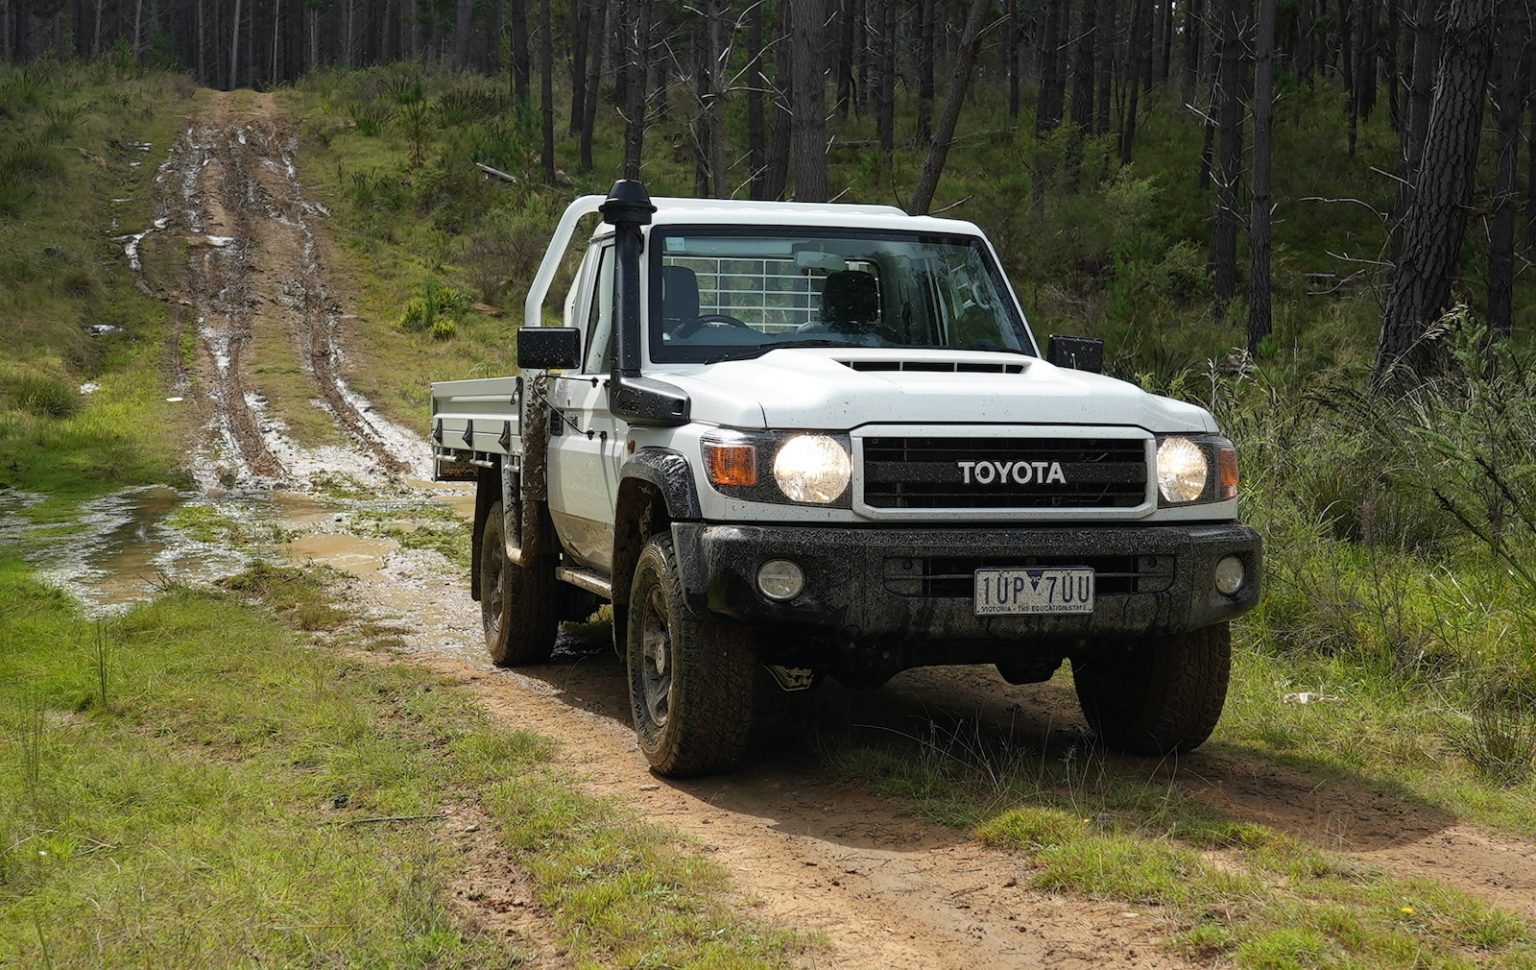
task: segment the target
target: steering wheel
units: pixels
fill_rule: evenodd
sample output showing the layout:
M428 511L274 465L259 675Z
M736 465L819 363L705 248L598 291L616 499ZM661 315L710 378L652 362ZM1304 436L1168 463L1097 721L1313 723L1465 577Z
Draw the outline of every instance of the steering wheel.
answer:
M680 326L674 331L675 337L686 338L690 337L707 324L716 325L725 325L741 329L752 330L750 326L738 318L725 314L704 314L687 323Z

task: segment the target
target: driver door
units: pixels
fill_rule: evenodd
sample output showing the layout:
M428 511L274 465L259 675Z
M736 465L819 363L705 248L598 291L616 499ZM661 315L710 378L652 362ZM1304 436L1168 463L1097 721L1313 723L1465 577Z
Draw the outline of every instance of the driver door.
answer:
M628 426L614 418L608 409L609 393L607 386L613 355L614 326L613 245L602 242L590 249L578 279L583 292L570 311L583 316L583 363L579 373L561 372L551 382L551 406L549 482L551 514L568 557L605 574L611 573L614 515Z

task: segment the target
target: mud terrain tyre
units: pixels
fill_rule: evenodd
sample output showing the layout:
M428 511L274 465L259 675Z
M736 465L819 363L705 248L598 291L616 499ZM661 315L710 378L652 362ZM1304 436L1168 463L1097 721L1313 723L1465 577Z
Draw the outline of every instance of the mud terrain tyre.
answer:
M495 664L504 667L542 663L550 658L558 630L559 620L557 584L552 567L541 566L538 559L532 565L516 566L507 560L502 504L498 501L490 509L478 551L482 593L481 602L482 625L488 653Z
M739 764L750 733L757 662L756 634L751 628L695 616L686 604L671 536L662 533L649 540L637 561L630 599L625 652L632 715L641 749L656 774L679 777L725 771Z
M1222 623L1184 634L1142 639L1124 650L1110 646L1072 660L1075 688L1084 717L1102 742L1110 748L1134 754L1163 755L1193 750L1209 737L1219 719L1227 693L1231 655L1229 624Z

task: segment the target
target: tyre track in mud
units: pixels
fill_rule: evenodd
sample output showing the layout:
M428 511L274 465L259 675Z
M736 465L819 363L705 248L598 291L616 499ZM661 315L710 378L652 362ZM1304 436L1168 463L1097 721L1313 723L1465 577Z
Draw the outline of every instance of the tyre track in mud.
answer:
M125 251L140 288L194 313L198 359L185 384L202 391L208 434L193 460L193 473L202 487L237 485L302 485L315 472L339 470L366 480L424 471L425 443L381 417L340 376L343 359L338 333L341 312L320 259L313 221L329 214L305 196L294 159L298 138L269 95L210 94L210 103L177 138L154 180L152 226L127 238ZM250 360L257 329L280 329L312 384L315 398L348 439L345 447L303 448L289 437L282 422L250 384ZM173 249L157 266L170 265L169 280L154 279L145 267L144 245ZM185 259L174 250L178 242L185 247Z

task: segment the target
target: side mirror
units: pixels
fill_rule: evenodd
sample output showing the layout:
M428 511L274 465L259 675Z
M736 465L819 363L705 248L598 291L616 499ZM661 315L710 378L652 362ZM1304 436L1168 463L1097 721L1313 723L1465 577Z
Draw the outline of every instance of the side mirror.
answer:
M1094 338L1062 336L1051 335L1048 342L1047 360L1054 365L1094 373L1103 373L1104 341Z
M517 348L518 366L523 369L565 370L579 369L581 365L581 331L575 327L521 327L517 332Z

